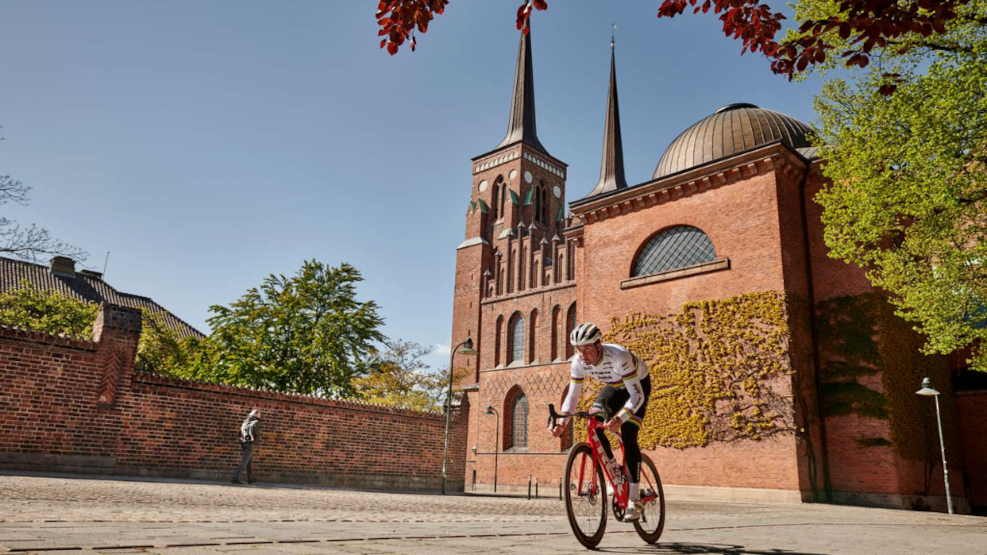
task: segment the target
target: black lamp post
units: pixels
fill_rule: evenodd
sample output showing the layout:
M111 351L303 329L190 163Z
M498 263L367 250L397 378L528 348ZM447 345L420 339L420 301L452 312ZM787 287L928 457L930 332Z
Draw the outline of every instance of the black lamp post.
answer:
M447 468L447 460L449 441L449 432L452 400L451 400L453 381L453 370L454 356L461 345L463 347L462 354L467 355L474 355L477 353L473 348L472 338L468 337L467 339L454 347L451 351L450 360L448 392L446 402L446 412L445 435L443 464L442 471L441 494L445 496L446 490Z
M499 420L500 422L499 414L492 406L488 406L485 414L496 416L495 448L495 464L494 487L495 494L497 490L497 470L499 447Z

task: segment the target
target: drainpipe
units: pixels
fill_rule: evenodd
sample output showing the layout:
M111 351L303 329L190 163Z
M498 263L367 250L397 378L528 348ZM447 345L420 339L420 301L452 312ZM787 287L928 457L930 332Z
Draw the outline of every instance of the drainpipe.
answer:
M812 343L817 408L819 421L821 445L821 459L823 474L823 502L832 502L832 487L830 475L826 428L822 405L821 383L821 368L818 341L816 306L814 291L805 191L811 168L811 162L807 162L806 168L799 189L804 248L806 263L806 272Z

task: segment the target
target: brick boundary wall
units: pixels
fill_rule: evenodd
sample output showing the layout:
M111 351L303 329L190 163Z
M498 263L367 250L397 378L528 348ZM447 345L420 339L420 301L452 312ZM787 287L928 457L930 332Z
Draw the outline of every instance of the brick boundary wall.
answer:
M441 484L445 423L445 415L188 381L133 372L140 329L140 311L106 304L100 307L92 341L82 341L0 326L0 469L9 469L228 480L240 459L239 426L251 408L261 410L261 433L254 459L255 477L262 481L388 490L438 490ZM465 404L453 418L450 433L447 490L463 492L469 406Z

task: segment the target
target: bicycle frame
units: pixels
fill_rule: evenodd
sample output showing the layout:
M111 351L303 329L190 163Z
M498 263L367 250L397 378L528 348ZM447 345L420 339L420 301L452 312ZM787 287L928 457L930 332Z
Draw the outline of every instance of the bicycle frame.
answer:
M596 415L592 415L587 420L587 441L591 447L594 465L599 465L608 484L612 489L617 508L626 511L629 493L627 480L617 485L617 478L613 473L612 468L606 462L606 454L599 437L598 430L603 430L606 436L606 428ZM622 438L619 434L611 434L617 439L620 450L620 455L621 466L626 469L626 464ZM597 474L590 469L592 490L596 491ZM580 470L579 483L584 483L585 466L581 466ZM614 458L618 455L614 451Z
M567 415L561 415L555 412L554 405L549 404L549 422L554 425L557 419L568 416L586 418L587 422L587 441L591 448L593 464L601 468L608 485L612 488L616 507L620 510L626 510L628 506L628 483L626 479L619 485L610 467L606 462L606 453L599 438L598 430L603 430L606 436L606 429L601 419L603 415L578 412ZM642 495L641 504L647 504L657 499L657 489L646 475L647 484L642 484L642 491L652 492L647 495ZM625 453L621 434L610 434L618 440L621 455L621 466L626 469ZM592 492L598 491L597 476L591 467L590 472L591 477L590 486ZM585 465L580 465L579 483L584 484Z

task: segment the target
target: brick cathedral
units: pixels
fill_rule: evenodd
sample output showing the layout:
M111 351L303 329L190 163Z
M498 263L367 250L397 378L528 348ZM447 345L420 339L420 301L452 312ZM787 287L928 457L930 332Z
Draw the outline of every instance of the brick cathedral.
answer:
M467 489L526 489L530 479L549 491L558 489L568 451L580 432L556 439L545 430L548 403L560 405L568 387L569 333L576 323L592 322L603 328L609 342L621 343L649 362L653 391L640 442L657 466L669 497L784 502L827 501L911 508L945 508L945 490L932 400L915 395L923 377L930 377L940 394L952 496L960 511L987 505L987 391L962 384L964 357L927 357L918 352L923 340L893 315L883 294L871 287L860 269L827 257L819 206L811 200L825 183L821 159L809 141L810 127L792 117L747 103L723 106L682 132L660 156L652 180L629 186L624 174L615 62L612 52L599 183L574 183L574 195L567 196L567 167L537 137L531 33L521 36L506 136L493 150L473 158L465 237L457 249L452 345L471 337L478 355L455 355L458 384L470 408L465 482Z

